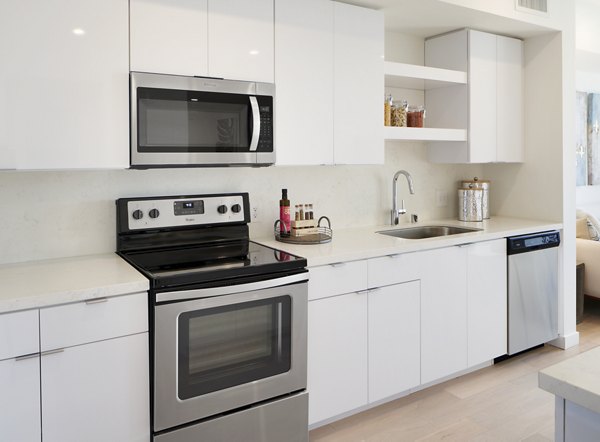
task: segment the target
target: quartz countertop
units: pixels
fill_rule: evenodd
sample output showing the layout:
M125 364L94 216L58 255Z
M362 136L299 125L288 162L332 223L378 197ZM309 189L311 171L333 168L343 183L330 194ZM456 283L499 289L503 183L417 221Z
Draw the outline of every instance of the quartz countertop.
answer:
M258 243L296 255L307 258L309 268L338 262L358 260L381 256L418 251L465 244L542 231L562 229L562 224L536 220L500 217L493 217L482 222L462 222L454 220L443 220L425 221L413 224L403 224L396 226L389 225L342 229L336 230L333 225L333 239L329 243L317 245L297 245L280 242L271 237L251 238ZM425 239L405 239L379 234L377 231L433 225L443 225L483 229L479 231Z
M600 347L597 347L542 370L538 374L539 387L558 396L600 414Z
M1 287L0 294L0 313L43 307L86 300L95 298L115 296L149 290L149 282L145 277L116 254L103 254L68 258L55 259L0 265L0 274Z

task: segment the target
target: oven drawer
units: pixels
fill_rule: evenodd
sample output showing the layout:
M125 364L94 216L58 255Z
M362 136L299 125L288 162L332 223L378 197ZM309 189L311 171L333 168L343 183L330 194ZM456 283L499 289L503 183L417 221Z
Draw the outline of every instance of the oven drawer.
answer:
M309 300L313 300L367 289L367 260L360 260L358 261L342 262L333 264L315 267L309 269L310 274L309 285Z
M43 309L40 310L41 350L44 351L61 348L148 331L148 309L147 304L148 294L144 292L136 294L104 298L91 299L87 301Z
M12 313L0 314L0 360L16 357L39 352L39 330L38 309Z

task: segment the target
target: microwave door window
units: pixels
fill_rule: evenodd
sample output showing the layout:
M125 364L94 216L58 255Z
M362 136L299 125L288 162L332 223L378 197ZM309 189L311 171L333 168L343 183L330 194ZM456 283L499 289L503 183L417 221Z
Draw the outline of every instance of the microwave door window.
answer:
M247 152L249 148L249 119L250 111L247 96L234 94L222 94L138 88L138 150L144 152Z

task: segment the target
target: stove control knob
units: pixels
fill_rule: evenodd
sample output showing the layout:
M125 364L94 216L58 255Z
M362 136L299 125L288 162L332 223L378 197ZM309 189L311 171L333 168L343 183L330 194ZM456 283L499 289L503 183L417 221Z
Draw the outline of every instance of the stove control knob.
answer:
M159 210L157 209L151 209L149 212L150 219L151 218L158 218L160 214Z
M137 209L132 214L132 215L135 220L139 220L139 219L143 218L143 212L141 210Z
M228 210L227 206L223 205L219 205L217 209L218 213L223 214L225 214Z
M239 213L241 210L241 205L239 204L234 204L231 208L232 212L237 213Z

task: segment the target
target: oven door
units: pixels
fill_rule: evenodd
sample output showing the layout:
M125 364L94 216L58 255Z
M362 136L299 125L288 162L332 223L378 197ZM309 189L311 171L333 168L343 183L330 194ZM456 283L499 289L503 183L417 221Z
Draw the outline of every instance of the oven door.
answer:
M297 391L306 389L307 273L243 285L157 294L154 330L154 432L159 431ZM160 304L161 299L170 303Z
M133 72L131 76L131 163L133 167L216 165L267 164L274 162L273 132L273 98L274 86L270 84L202 78L140 73Z

